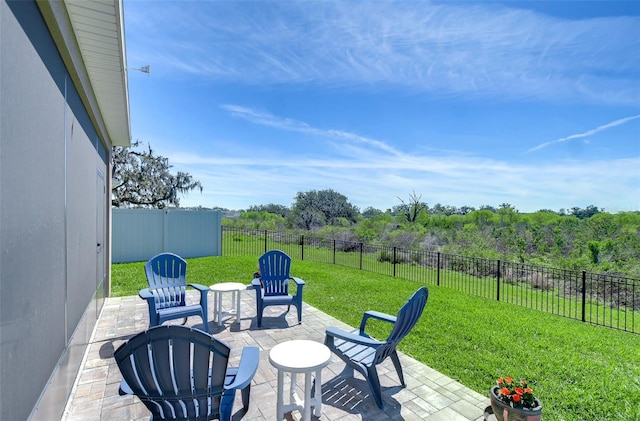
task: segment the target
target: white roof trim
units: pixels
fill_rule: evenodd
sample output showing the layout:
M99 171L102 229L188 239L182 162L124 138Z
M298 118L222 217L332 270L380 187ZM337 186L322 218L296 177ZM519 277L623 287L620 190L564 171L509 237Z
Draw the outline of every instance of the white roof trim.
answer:
M131 142L128 88L126 69L126 57L122 0L68 0L58 1L38 0L38 5L74 83L101 138L107 147L114 146L130 146Z

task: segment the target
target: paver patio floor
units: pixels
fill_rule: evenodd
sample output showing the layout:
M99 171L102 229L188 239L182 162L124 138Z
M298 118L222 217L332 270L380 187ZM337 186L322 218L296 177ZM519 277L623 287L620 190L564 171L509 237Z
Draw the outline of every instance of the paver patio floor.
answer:
M322 413L318 420L388 420L479 421L484 419L484 409L489 403L488 397L472 391L461 384L404 354L400 355L407 387L401 387L390 359L378 367L386 410L379 410L370 394L366 381L358 374L349 378L340 375L346 365L333 354L330 364L322 370ZM118 396L118 387L122 377L113 357L114 350L131 336L148 328L148 312L146 302L136 296L117 298L108 298L99 319L63 418L68 421L113 420L149 420L149 412L135 396ZM231 319L225 319L222 327L213 322L213 293L209 299L209 332L232 348L232 364L236 365L242 346L254 346L260 348L260 364L251 386L251 399L248 411L242 410L239 392L236 397L232 420L274 420L276 416L277 370L269 364L269 350L278 343L294 339L305 339L323 342L325 329L330 326L354 329L307 304L303 303L303 323L298 325L295 307L288 314L285 307L267 307L261 328L257 329L254 291L244 291L241 297L242 313L240 323L232 323ZM202 321L196 317L189 317L187 325L202 328ZM294 411L286 415L287 420L300 420L300 412ZM189 292L189 302L197 302L194 292ZM230 298L225 297L225 306L230 306Z

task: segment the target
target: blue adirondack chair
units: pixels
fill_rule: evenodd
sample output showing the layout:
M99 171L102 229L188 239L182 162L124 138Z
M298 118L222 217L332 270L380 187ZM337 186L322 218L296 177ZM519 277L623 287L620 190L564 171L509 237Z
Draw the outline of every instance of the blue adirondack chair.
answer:
M253 278L252 285L256 292L257 320L258 327L262 326L263 311L267 306L282 305L288 305L287 312L292 304L297 308L298 323L302 323L302 291L305 284L303 280L290 276L291 258L285 253L279 250L272 250L259 257L259 270L260 278ZM295 296L289 293L289 283L292 279L297 285Z
M246 412L249 405L251 381L257 370L259 363L259 350L255 347L243 347L239 367L228 367L228 363L230 351L229 347L206 333L197 329L176 325L153 327L134 336L116 350L114 356L123 377L119 391L120 395L135 394L152 413L151 420L209 420L216 419L227 421L231 419L236 390L241 390L243 407Z
M333 327L326 329L325 343L332 351L346 363L346 374L353 376L353 368L361 373L366 379L376 403L380 408L384 409L380 384L376 366L384 361L387 357L391 358L402 386L406 386L401 365L396 349L398 343L410 332L421 316L428 298L428 291L427 287L420 287L403 306L395 317L387 314L375 311L368 311L364 313L359 330L349 332ZM380 341L370 337L365 331L366 323L371 318L380 320L394 324L391 332L385 341Z
M203 321L203 330L208 331L208 316L207 297L209 288L203 285L192 283L186 283L186 276L187 262L177 255L170 253L161 253L150 259L145 266L145 271L149 287L139 291L139 296L147 301L149 312L150 327L158 326L168 320L184 318L185 324L188 316L200 316ZM187 305L185 298L187 285L196 289L200 292L200 304Z

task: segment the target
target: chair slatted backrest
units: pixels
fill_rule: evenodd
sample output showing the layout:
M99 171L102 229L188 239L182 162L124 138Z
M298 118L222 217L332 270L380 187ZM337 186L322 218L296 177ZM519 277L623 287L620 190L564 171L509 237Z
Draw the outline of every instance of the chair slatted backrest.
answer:
M192 328L173 325L169 326L157 326L136 335L116 350L114 356L125 381L156 418L175 420L208 420L218 416L230 351L229 347L203 332Z
M428 300L428 289L421 286L399 310L395 324L386 341L386 344L377 350L376 361L379 362L383 361L388 355L394 351L397 345L413 328L421 316Z
M170 253L162 253L155 256L146 263L145 267L145 271L150 290L154 296L156 301L156 308L161 309L185 305L186 279L187 262L177 255Z
M288 295L288 290L290 275L291 258L285 253L279 250L272 250L259 257L260 281L264 292L264 296L275 296Z

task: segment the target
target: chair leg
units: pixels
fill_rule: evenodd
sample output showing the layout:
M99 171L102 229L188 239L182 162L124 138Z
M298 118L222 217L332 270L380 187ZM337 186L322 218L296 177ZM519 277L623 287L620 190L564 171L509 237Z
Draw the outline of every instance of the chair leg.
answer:
M384 405L382 399L382 395L381 388L376 368L375 366L370 366L372 367L367 367L367 374L366 378L371 390L373 396L377 405L380 409L384 409Z
M202 317L203 325L203 330L208 333L209 333L209 331L208 322L206 317Z
M262 325L262 313L264 309L264 307L262 301L262 293L261 289L259 285L255 286L254 285L254 289L256 294L256 307L257 325L259 329Z
M243 408L246 412L247 411L249 406L250 400L250 384L245 387L245 388L241 390Z
M201 298L200 302L202 309L203 322L204 330L208 333L209 333L208 320L208 296L205 292L204 297L201 293Z
M156 312L154 315L153 313L152 315L150 311L149 320L149 326L150 328L155 326L160 325L159 317Z
M339 376L342 377L349 378L353 378L354 376L355 371L352 366L346 365L345 366L345 367Z
M208 333L209 333L208 321L207 316L208 310L206 304L207 303L203 304L201 299L201 304L202 310L200 314L203 324L203 329L201 329ZM185 317L185 321L186 323L186 319Z
M235 389L231 390L225 390L221 398L219 411L220 413L220 421L231 421L231 415L233 410L235 395Z
M399 378L400 382L402 386L406 387L403 374L402 366L401 366L397 352L394 350L392 354L390 356L392 360Z
M258 309L257 312L257 325L259 329L262 325L262 309Z

